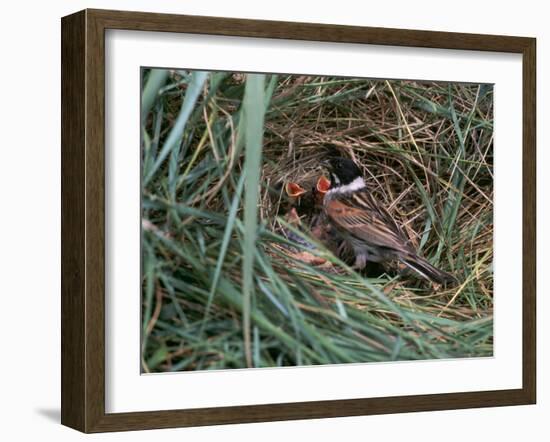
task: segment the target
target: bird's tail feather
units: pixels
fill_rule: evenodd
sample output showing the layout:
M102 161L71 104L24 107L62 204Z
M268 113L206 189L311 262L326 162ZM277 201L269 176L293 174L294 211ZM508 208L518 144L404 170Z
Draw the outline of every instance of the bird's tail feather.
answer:
M438 269L431 264L426 260L418 256L413 256L413 257L401 259L401 262L411 269L419 274L426 279L442 284L450 282L455 282L458 280L452 275L444 271Z

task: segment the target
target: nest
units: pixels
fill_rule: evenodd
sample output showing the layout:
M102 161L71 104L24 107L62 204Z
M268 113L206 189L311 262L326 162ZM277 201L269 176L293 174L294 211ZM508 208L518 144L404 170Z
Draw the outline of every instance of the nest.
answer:
M243 234L237 221L229 241L224 242L225 227L232 215L238 221L243 213L241 204L231 216L231 208L245 170L242 113L247 75L209 72L179 143L173 147L144 187L144 320L147 331L143 364L150 371L328 363L482 355L492 354L492 313L493 183L492 86L486 85L437 83L287 75L266 77L269 104L265 113L258 213L261 226L251 311L244 312L237 294L242 284L241 255ZM453 272L463 281L459 287L436 289L391 266L369 276L370 267L360 280L349 271L350 253L314 235L317 220L322 213L318 204L294 200L286 191L288 183L296 183L309 193L326 171L321 163L333 152L352 159L362 168L367 186L378 201L385 206L421 255L443 269ZM172 72L156 106L145 121L144 176L153 168L181 110L192 73ZM242 342L241 317L252 314L259 342L258 361L252 362L250 344ZM470 321L482 321L481 336L474 340ZM430 320L409 320L403 311L420 312ZM322 243L321 252L308 250L308 242ZM338 342L346 348L344 355L331 347L330 343ZM164 300L155 318L153 306L154 299ZM218 262L223 243L226 249L223 262ZM173 330L184 327L186 339ZM355 340L349 340L348 330L353 330ZM415 346L420 335L424 346ZM293 219L293 208L300 220ZM447 335L440 333L448 325Z

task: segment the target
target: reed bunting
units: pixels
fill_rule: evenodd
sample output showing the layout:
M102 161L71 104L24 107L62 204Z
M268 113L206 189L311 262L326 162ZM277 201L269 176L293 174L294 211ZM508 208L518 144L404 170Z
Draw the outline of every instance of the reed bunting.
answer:
M355 268L363 269L368 261L381 262L395 260L399 261L426 279L442 284L447 282L456 281L454 276L436 268L423 258L417 255L409 240L405 235L386 209L376 201L368 190L359 168L352 160L340 157L329 159L328 164L332 180L331 186L325 196L323 205L325 213L334 227L353 248L355 255Z

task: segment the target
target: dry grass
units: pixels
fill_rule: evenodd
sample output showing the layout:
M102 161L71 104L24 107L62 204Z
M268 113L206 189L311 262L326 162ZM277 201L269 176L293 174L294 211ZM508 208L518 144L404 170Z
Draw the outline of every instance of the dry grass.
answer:
M492 355L493 164L492 147L492 87L488 85L428 83L305 76L257 76L262 88L250 88L251 77L243 74L174 72L144 71L145 84L151 87L144 89L143 288L143 371L161 371L255 367L478 356ZM421 254L435 265L458 276L459 286L436 287L390 266L360 275L350 269L344 256L335 256L321 243L312 253L329 261L325 266L310 265L287 252L304 248L290 241L282 233L290 228L283 219L290 206L283 187L290 180L310 189L323 171L320 161L326 158L330 149L361 163L370 190L403 227ZM259 182L252 181L245 165L259 160L260 152L253 151L254 117L263 115L263 144ZM259 200L246 203L246 199L260 183ZM299 234L315 244L306 227ZM252 219L256 206L259 219Z

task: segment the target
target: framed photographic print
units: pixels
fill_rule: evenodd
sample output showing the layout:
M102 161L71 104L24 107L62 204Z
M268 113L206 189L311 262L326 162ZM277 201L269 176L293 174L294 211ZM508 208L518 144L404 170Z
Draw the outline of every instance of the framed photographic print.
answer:
M535 311L535 40L530 38L95 10L87 10L62 18L62 423L85 432L96 432L528 404L536 403Z

